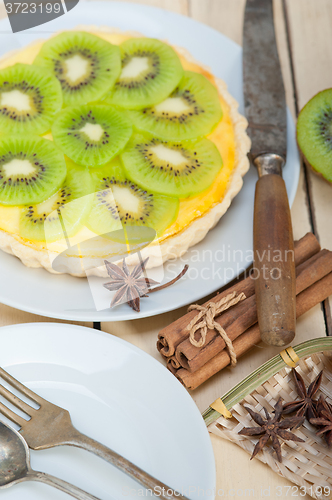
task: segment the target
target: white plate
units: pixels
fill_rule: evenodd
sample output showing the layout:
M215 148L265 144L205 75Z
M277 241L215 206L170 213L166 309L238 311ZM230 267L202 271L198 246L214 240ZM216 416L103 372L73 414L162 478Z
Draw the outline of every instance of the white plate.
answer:
M143 299L140 314L135 313L125 304L113 309L97 311L87 280L64 276L53 276L41 269L27 269L14 257L1 253L0 264L0 302L30 312L49 317L78 321L116 321L156 315L195 301L213 292L230 281L251 263L254 188L258 173L252 168L245 178L244 186L227 213L203 241L188 252L180 261L165 264L165 279L171 277L187 263L191 265L187 277L173 287L154 294L148 299ZM243 113L242 78L242 48L216 31L189 18L159 9L140 5L113 2L103 3L96 2L90 3L81 2L78 6L64 16L36 29L14 35L10 33L9 20L0 22L0 54L24 45L42 36L48 37L50 32L62 29L69 29L79 24L118 27L124 30L138 30L148 36L167 40L171 43L185 47L200 62L211 67L213 73L226 82L232 95L239 101ZM291 116L288 112L288 142L287 163L283 171L291 203L294 199L299 179L300 164L295 139L295 129Z
M215 486L215 465L211 442L204 422L193 400L179 382L159 363L149 355L128 343L110 335L87 328L71 325L42 323L38 324L24 324L0 328L1 366L41 396L50 401L69 410L74 424L80 431L101 442L127 458L177 491L183 490L191 499L202 498L199 488L205 492L204 498L212 499ZM109 464L85 451L69 447L59 447L48 450L31 452L32 465L34 469L50 473L72 483L104 500L139 497L143 491L142 487ZM26 483L1 491L1 500L66 500L68 496L47 486L36 483Z

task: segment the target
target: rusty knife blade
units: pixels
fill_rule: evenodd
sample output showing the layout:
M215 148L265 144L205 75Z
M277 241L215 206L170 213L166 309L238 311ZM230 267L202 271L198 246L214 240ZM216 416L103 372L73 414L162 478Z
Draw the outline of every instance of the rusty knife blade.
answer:
M286 159L287 139L287 122L285 93L280 64L277 49L274 26L272 0L247 0L245 12L243 35L243 71L245 112L249 123L248 132L252 142L251 154L253 159L257 156L264 153L275 153Z

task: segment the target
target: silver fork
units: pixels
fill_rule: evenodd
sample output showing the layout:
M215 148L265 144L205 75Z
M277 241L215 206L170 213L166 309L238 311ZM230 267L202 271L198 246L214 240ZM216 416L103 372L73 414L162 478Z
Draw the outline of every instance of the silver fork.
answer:
M91 452L110 463L134 479L144 487L161 497L170 500L187 499L171 488L167 486L144 471L117 453L98 442L79 432L73 425L68 411L49 402L42 398L11 376L0 367L0 376L11 386L39 405L37 410L16 396L2 385L0 385L0 395L26 414L31 417L28 421L18 415L0 402L0 412L10 420L20 426L19 431L32 450L41 450L63 445L69 445L84 449Z

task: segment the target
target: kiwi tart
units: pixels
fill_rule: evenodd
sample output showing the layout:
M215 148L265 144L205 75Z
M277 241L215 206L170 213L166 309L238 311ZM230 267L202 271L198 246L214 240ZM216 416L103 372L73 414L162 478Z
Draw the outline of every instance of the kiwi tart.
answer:
M157 238L142 251L143 257L149 257L149 266L153 267L170 258L181 256L188 248L201 240L227 210L233 198L242 187L242 178L249 168L247 156L251 144L246 133L247 121L237 112L237 104L227 91L225 84L192 59L188 52L158 40L146 38L140 35L90 27L81 27L76 30L61 33L45 41L39 41L0 60L0 248L20 258L27 267L43 267L53 273L52 261L61 254L78 261L79 255L70 256L70 248L100 236L106 240L108 234L121 228L143 226L154 230ZM78 266L64 266L64 271L79 277L87 273ZM137 254L127 258L128 264L136 264ZM89 274L103 275L101 269L90 269Z

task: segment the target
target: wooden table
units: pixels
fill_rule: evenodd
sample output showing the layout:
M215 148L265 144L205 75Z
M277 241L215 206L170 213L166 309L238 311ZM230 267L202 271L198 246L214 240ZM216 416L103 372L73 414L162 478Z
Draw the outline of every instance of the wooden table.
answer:
M294 118L307 101L317 92L332 86L332 0L275 0L274 6L278 44L287 96L287 101ZM217 489L224 489L224 496L220 490L218 498L289 498L292 493L288 488L291 484L280 478L257 460L250 462L248 455L235 445L211 436L215 454L217 471ZM332 187L303 167L296 197L292 210L294 237L299 238L309 231L313 231L320 240L322 247L332 249ZM245 0L135 0L135 2L164 8L193 18L211 26L241 45L243 16ZM240 360L235 370L225 370L191 395L202 412L210 403L223 394L255 368L275 354L279 350L265 347L252 352ZM104 323L100 325L101 329L114 335L118 335L146 351L161 362L155 346L158 331L178 317L185 310L177 310L155 318L136 320L123 323ZM331 298L323 304L317 306L298 321L297 340L299 342L310 338L323 336L327 334L332 335ZM0 305L0 325L39 321L45 321L45 318L15 310L6 306ZM0 17L5 15L3 4L0 4Z

